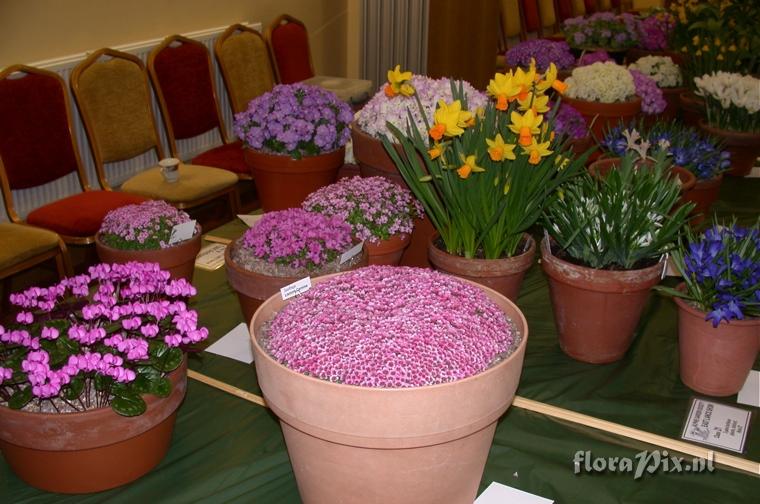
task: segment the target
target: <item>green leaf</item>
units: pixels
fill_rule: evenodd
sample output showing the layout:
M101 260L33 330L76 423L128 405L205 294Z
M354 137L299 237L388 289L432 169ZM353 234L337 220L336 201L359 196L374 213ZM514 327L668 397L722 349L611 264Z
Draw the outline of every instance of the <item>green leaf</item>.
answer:
M137 394L133 393L114 398L111 404L112 409L118 414L129 417L134 416L138 416L145 412L147 408L145 401Z
M183 355L182 351L178 348L171 348L160 357L156 362L155 367L160 371L167 373L174 370L181 364Z
M164 377L161 378L150 383L150 393L159 397L168 397L172 389L172 385L170 380Z
M80 397L85 385L85 381L83 377L79 376L74 376L71 380L68 385L63 388L62 393L63 398L69 400L74 400Z
M135 379L131 384L131 388L135 393L141 394L150 392L151 386L152 381L150 377L145 374L140 374L138 373Z
M26 388L17 390L10 398L8 401L8 405L11 409L15 409L17 410L22 408L31 401L32 397L32 387L26 387Z
M114 381L112 378L106 376L100 375L96 375L94 379L95 389L98 391L104 391L112 385Z

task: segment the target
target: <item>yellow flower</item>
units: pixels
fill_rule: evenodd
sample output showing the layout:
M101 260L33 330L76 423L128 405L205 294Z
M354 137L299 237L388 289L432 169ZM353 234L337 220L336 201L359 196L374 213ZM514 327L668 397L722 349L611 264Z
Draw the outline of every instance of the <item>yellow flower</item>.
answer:
M696 35L692 38L692 42L694 46L698 46L700 42L700 37L697 35Z
M724 58L723 54L718 54L716 58L716 60L721 61L725 60L724 59Z
M728 49L731 52L735 52L737 49L736 45L732 44L731 44Z
M557 79L557 69L554 63L550 63L550 65L544 76L544 80L539 80L535 87L540 91L545 91L551 87L561 94L564 94L568 86L562 81Z
M702 50L705 51L709 51L710 48L709 47L707 44L705 44L702 46Z
M429 156L431 160L433 160L441 156L442 152L443 154L444 146L438 142L434 142L434 144L432 148L427 151Z
M529 154L529 158L528 162L531 164L536 165L540 163L542 157L550 155L553 151L548 149L550 142L537 143L533 138L531 144L527 146L523 146L523 151L527 154Z
M476 155L470 155L463 159L463 164L457 169L457 173L461 179L467 179L472 172L483 172L486 170L476 164Z
M530 93L526 99L522 100L518 100L519 105L519 109L523 111L532 110L534 114L545 113L549 111L548 103L549 97L545 95L539 95L534 97L534 93Z
M543 115L536 115L533 110L529 110L523 115L519 114L519 112L513 111L511 115L511 119L512 123L509 127L511 131L519 135L519 144L523 146L530 145L533 140L532 135L540 133L539 127L543 120Z
M717 46L719 46L721 45L721 41L719 37L718 39L717 36L714 40L714 44Z
M521 89L520 83L517 82L510 71L508 74L496 73L487 86L487 94L493 97L497 100L496 109L504 111L508 109L508 102L513 100L520 93Z
M697 50L695 53L696 56L700 56L702 55L702 51L701 50Z
M434 115L434 125L430 131L430 136L435 140L440 140L443 136L452 137L461 135L473 115L469 111L461 110L461 102L456 100L450 104L446 104L444 100L439 100L437 108Z
M412 71L400 72L400 65L396 65L395 69L387 71L388 84L386 84L384 92L388 97L392 97L401 94L405 96L410 96L415 93L414 87L407 83L412 77Z
M516 159L514 152L515 144L506 144L503 139L500 133L493 139L485 139L488 146L488 153L492 161L501 161L507 159L512 160Z

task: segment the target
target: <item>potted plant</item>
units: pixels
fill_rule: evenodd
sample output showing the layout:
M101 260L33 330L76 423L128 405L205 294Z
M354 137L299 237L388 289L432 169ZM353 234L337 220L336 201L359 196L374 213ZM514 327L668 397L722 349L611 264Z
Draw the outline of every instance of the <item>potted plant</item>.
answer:
M674 296L678 309L678 325L681 381L689 387L698 392L714 396L726 396L735 394L742 388L758 354L760 347L760 226L760 219L750 228L738 226L735 220L729 225L719 225L717 221L700 236L688 232L680 247L672 252L673 262L685 281L677 288L658 287L663 291Z
M656 84L658 88L662 91L663 97L667 104L664 110L659 114L658 119L670 121L676 118L680 106L679 97L687 89L681 84L683 83L680 67L674 63L671 57L667 56L644 56L628 66L629 70L634 70L652 79Z
M399 504L471 503L476 495L497 422L512 402L520 377L528 333L525 318L512 302L490 289L426 269L384 266L374 266L317 279L314 287L294 300L284 301L277 295L266 301L256 313L250 326L258 381L268 405L279 418L303 502L383 502Z
M568 44L563 41L556 41L545 39L533 39L520 42L508 49L505 55L506 64L510 69L515 70L519 67L526 69L530 67L531 61L535 61L536 70L544 73L549 67L550 63L554 63L561 77L566 77L571 69L576 65L576 58L572 53Z
M706 119L700 120L700 127L709 134L722 139L726 148L731 154L731 169L727 174L737 176L745 176L749 174L760 152L760 83L760 79L747 75L723 72L719 72L695 78L699 96L705 97Z
M664 256L673 246L692 206L688 204L676 208L679 197L679 186L664 173L668 165L661 154L650 169L636 169L635 155L627 153L617 169L611 170L604 178L585 173L564 187L561 196L552 200L545 210L544 225L550 237L541 242L542 267L548 278L560 346L565 353L574 359L590 363L607 363L621 359L629 347L651 287L659 282L665 264Z
M424 214L423 208L406 187L402 187L383 177L356 177L344 178L333 184L322 188L309 195L303 205L305 210L331 216L337 216L351 225L354 236L365 243L368 253L369 264L383 264L398 265L403 252L410 242L415 219L420 219Z
M650 56L662 56L671 57L675 63L679 63L683 60L677 53L670 51L670 42L676 22L675 18L669 11L662 9L652 9L648 13L637 20L638 42L638 46L631 47L626 54L626 59L628 63L633 63L643 57Z
M172 229L176 226L191 220L188 214L161 200L151 200L138 204L127 205L111 211L105 217L95 238L96 249L99 259L106 263L124 263L132 261L158 263L162 269L170 272L172 278L184 278L192 282L195 259L201 247L201 227L197 224L191 238L171 244Z
M578 59L577 66L587 66L597 62L615 62L615 60L611 57L607 51L603 50L599 50L595 51L584 51L582 55Z
M131 262L124 264L100 264L89 268L88 273L68 278L48 288L34 287L10 296L10 303L19 309L11 325L0 326L0 447L6 460L19 477L31 485L51 492L72 493L96 492L128 483L145 474L161 461L169 446L177 410L186 393L186 361L182 351L207 337L208 329L197 326L197 313L187 308L187 300L197 292L185 279L173 279L156 264Z
M496 74L487 90L493 98L481 113L472 113L464 93L456 92L452 104L440 100L431 123L421 129L412 124L406 133L392 125L388 125L401 146L400 152L386 139L384 144L413 193L422 203L439 236L432 237L428 249L430 262L440 270L482 283L515 300L525 271L532 265L536 242L526 232L538 219L546 202L553 198L558 187L573 176L585 160L585 156L571 160L565 138L554 135L552 122L543 116L548 110L547 90L552 87L562 91L565 85L556 79L556 67L552 64L546 74L538 74L533 67L528 72L518 69L516 73Z
M276 85L272 90L252 99L246 110L235 115L234 132L245 144L245 159L251 170L264 212L300 206L307 195L320 187L334 182L344 161L345 151L344 147L350 136L349 128L353 115L349 105L337 98L336 94L319 87L297 83L285 85Z
M343 261L341 256L355 246L351 226L339 216L328 216L295 208L280 211L268 212L239 238L228 245L225 251L225 262L228 281L237 293L245 321L249 322L255 311L264 300L279 292L281 288L307 276L314 277L367 265L367 252L364 246L359 254Z
M631 47L637 45L639 36L636 17L629 13L617 14L610 12L600 12L585 16L579 16L567 19L563 22L562 31L569 45L579 51L600 49L619 54L619 62L622 62L622 57L625 51Z

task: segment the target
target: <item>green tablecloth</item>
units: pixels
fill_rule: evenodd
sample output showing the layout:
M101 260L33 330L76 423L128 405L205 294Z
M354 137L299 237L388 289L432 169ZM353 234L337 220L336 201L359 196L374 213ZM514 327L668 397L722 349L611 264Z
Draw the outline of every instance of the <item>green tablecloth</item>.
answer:
M173 443L167 456L154 471L131 485L91 496L65 496L43 493L20 482L4 462L0 462L0 502L230 502L295 503L300 501L284 443L276 418L267 410L190 379L187 397L179 412ZM634 344L623 361L606 365L584 365L565 356L559 348L545 279L538 264L527 274L518 303L528 319L530 334L519 395L677 439L691 393L679 380L675 307L671 300L653 295L640 324ZM590 450L594 456L635 457L638 452L655 447L577 425L568 424L512 407L499 423L480 489L495 480L560 502L753 502L760 493L760 478L719 468L712 473L684 474L658 472L636 480L630 474L573 474L573 457L577 450ZM195 283L200 293L194 303L202 322L211 329L210 344L242 321L237 302L227 283L223 268L214 272L196 271ZM735 213L744 224L754 222L760 210L760 179L727 179L716 208L720 214ZM247 390L259 392L253 367L205 352L190 362L190 368ZM750 432L748 458L760 461L760 434L756 428ZM235 237L244 231L243 224L234 221L213 232L217 236Z

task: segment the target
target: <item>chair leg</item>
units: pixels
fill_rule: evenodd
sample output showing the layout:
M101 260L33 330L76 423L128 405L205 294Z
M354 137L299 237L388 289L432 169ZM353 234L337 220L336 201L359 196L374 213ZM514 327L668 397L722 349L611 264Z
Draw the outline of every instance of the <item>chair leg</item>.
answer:
M73 270L71 262L66 245L63 241L59 239L59 253L55 257L57 271L60 279L73 275Z

